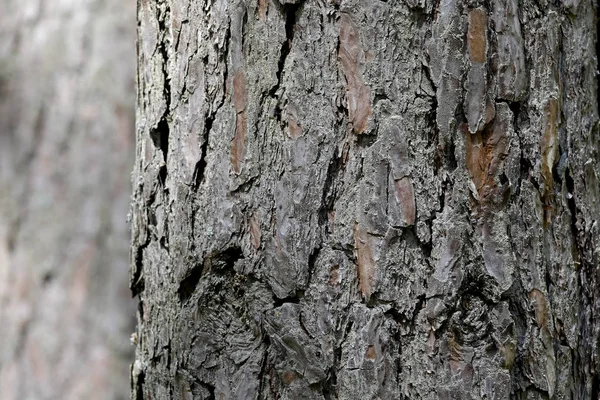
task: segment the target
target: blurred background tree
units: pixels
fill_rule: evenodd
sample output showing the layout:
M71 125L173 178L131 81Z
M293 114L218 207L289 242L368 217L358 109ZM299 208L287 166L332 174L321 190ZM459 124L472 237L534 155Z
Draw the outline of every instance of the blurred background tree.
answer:
M134 304L127 286L128 250L129 243L126 216L129 208L130 174L134 141L135 55L135 2L115 0L1 0L0 6L0 399L115 399L128 397L130 353L129 335L134 329Z

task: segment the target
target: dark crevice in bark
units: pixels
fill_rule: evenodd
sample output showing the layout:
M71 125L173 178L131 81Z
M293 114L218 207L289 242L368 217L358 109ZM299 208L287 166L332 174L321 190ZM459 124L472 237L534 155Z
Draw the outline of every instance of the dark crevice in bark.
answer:
M417 232L417 226L413 224L411 232L414 239L416 243L420 248L426 260L430 259L433 248L433 244L431 239L426 242L422 242L419 238ZM428 225L430 233L432 231L432 221L433 220L429 219L424 221Z
M439 177L439 172L442 167L442 162L445 158L447 164L452 159L448 157L449 156L443 157L439 143L439 128L437 124L437 118L438 100L436 95L428 97L431 101L430 109L426 115L431 128L428 134L428 146L435 146L435 150L433 166L435 175ZM422 70L426 78L432 86L434 92L438 92L431 75L431 71L429 66L422 65ZM454 164L456 164L454 153L454 142L452 141L452 154L451 156L454 160ZM429 58L428 54L426 58Z
M565 170L565 181L567 192L567 205L569 209L571 215L571 219L570 224L573 244L572 245L572 257L574 262L578 263L580 262L579 258L580 251L578 243L577 213L577 209L575 201L575 195L574 190L575 190L573 177L571 177L569 168L567 167Z
M530 175L530 172L533 168L533 166L529 160L524 155L522 149L521 153L520 162L520 176L521 180L528 180Z
M215 394L215 386L206 382L199 382L201 386L209 392L209 398L208 396L207 400L214 400L216 399Z
M391 173L391 165L388 161L388 163L386 163L386 177L388 177L388 179L386 179L385 186L385 216L389 216L389 206L390 200L389 202L390 196L390 186L389 181L390 175L393 179L393 175Z
M193 175L193 189L196 191L203 181L204 182L206 166L207 166L206 158L208 149L209 135L215 118L214 113L206 117L203 135L203 142L201 146L200 153L200 160L196 163Z
M196 264L179 283L178 293L180 301L182 304L188 301L189 299L196 290L201 279L206 273L210 272L222 275L232 271L236 262L244 258L242 249L238 246L233 246L220 251L215 252L205 258L203 264Z
M205 265L209 264L209 269L212 271L218 272L222 274L229 271L233 270L235 263L240 260L245 258L242 249L238 246L233 246L225 249L214 254L204 262Z
M399 312L396 308L391 308L383 313L385 315L393 319L397 324L401 324L404 325L407 323L407 319L405 315L404 314Z
M178 290L179 299L182 304L186 303L195 291L198 284L202 276L203 272L203 265L195 265L184 279L180 282Z
M172 360L171 353L171 339L169 338L168 342L164 347L163 345L163 349L166 353L167 355L166 366L168 370L169 368Z
M203 140L200 151L200 158L195 166L192 181L192 188L196 191L205 179L207 164L207 159L209 140L211 131L218 112L225 103L226 95L225 87L227 87L228 75L228 65L227 58L229 54L229 44L231 36L231 28L229 24L225 34L224 42L225 46L221 56L224 67L223 82L223 94L218 105L215 110L206 115L202 137ZM207 61L203 62L206 66Z
M445 162L449 172L454 172L458 166L458 163L456 159L455 152L455 144L454 139L455 138L451 137L447 147L445 150Z
M241 25L241 47L243 52L246 47L247 30L248 18L248 13L247 8L244 8L243 13ZM252 51L249 47L248 52Z
M152 140L155 147L161 150L163 154L163 158L166 164L168 153L168 146L169 130L169 126L167 120L163 117L159 122L156 128L155 128L150 131L150 136Z
M389 100L389 98L387 94L382 90L377 92L376 92L373 99L373 104L374 108L376 107L379 102L385 100ZM339 48L338 50L338 55L339 53ZM339 42L338 45L339 47Z
M417 326L417 318L419 313L424 306L426 301L426 294L422 294L416 297L417 301L415 305L415 307L412 313L410 325L411 328L416 328Z
M166 183L167 174L167 170L166 165L162 165L159 169L158 178L157 176L159 184L164 188Z
M248 193L253 186L255 182L259 179L259 176L252 176L235 188L231 190L231 193Z
M325 399L331 399L333 400L338 398L338 372L340 369L342 357L343 345L347 338L353 326L353 322L349 321L346 326L341 339L336 345L333 350L333 362L327 373L327 378L322 384L322 393Z
M137 310L139 314L139 321L143 321L144 319L144 303L141 299L138 303L137 308ZM141 341L142 337L141 336L137 339Z
M259 387L257 395L257 398L261 399L267 396L262 396L264 392L265 388L266 379L265 375L269 369L268 363L269 359L269 354L268 350L270 346L270 339L268 335L264 331L264 327L261 326L261 330L265 336L264 337L263 342L265 347L264 350L264 354L261 362L261 366L258 377L257 379L259 383Z
M490 291L494 284L494 281L488 276L484 275L480 275L480 271L475 272L468 270L463 281L457 292L457 298L461 300L470 297L480 299L485 305L493 306L498 303L499 299L498 297L493 295ZM483 265L483 260L480 261Z
M165 13L157 17L159 30L163 35L162 39L158 45L158 50L161 55L163 61L162 70L164 78L164 92L166 104L166 110L163 119L167 116L170 110L171 98L171 91L170 78L168 74L168 55L166 39L166 35L168 34L169 30L167 26L167 20L170 15L170 9L167 1L166 4Z
M558 183L556 186L557 190L562 190L563 176L567 166L568 159L568 155L567 151L563 147L563 145L559 145L559 152L560 156L559 161L554 163L551 173L554 181Z
M371 146L376 142L378 136L374 135L365 134L361 134L355 136L357 146L360 148L367 148Z
M336 100L336 122L341 125L342 124L344 120L346 120L346 124L348 124L349 115L349 111L347 107L345 96L345 94L340 94ZM339 49L337 51L339 54ZM338 46L339 48L339 44L338 42Z
M160 247L168 252L169 251L168 240L167 242L167 237L163 236L159 239L159 243Z
M337 195L336 181L345 166L342 159L336 150L329 163L322 192L321 204L318 213L319 226L326 226L326 232L330 233L328 221L329 221L329 215L333 210Z
M520 154L519 164L520 166L520 174L518 180L515 184L516 186L512 198L516 199L520 198L522 181L526 180L530 182L536 189L539 193L539 185L535 177L531 176L531 172L533 169L533 165L529 159L525 155L524 145L521 137L521 133L519 127L522 120L527 116L526 111L523 110L523 102L517 102L505 101L513 115L513 126L514 132L517 137L519 142Z
M280 56L278 61L276 74L277 82L275 86L273 86L269 92L269 96L276 98L279 100L280 94L277 93L283 80L285 64L287 58L291 50L295 32L295 27L297 20L297 15L302 5L302 1L297 4L284 4L280 6L280 10L285 19L285 30L286 38L282 44L280 51ZM274 113L278 122L281 123L281 116L282 110L278 100Z
M312 276L315 270L315 265L320 253L322 249L322 242L321 244L313 249L309 256L308 263L308 272L307 287L310 287L311 279L312 281Z
M502 295L501 300L507 301L510 313L514 323L514 336L517 340L515 352L515 356L513 366L510 371L512 385L516 392L523 387L523 382L527 381L525 372L526 364L526 346L528 323L529 318L528 311L523 304L522 299L526 299L527 296L520 280L515 280L509 290Z
M548 391L544 389L532 385L527 388L527 392L530 393L537 393L541 399L548 400L550 399L550 395Z
M414 336L417 326L417 320L419 313L425 305L426 301L426 297L425 293L420 295L416 296L416 300L415 307L410 315L404 312L400 312L397 308L393 307L388 310L384 312L384 315L394 320L398 326L403 326L408 327L410 331L409 335Z
M147 235L146 241L142 244L137 247L135 257L135 267L133 276L130 282L130 289L132 293L132 297L136 296L144 290L143 265L143 252L146 247L150 244L150 237L151 236Z
M523 152L522 150L520 160L520 177L521 181L526 180L530 182L534 187L538 193L542 196L540 185L536 178L530 174L533 169L533 165L528 158L524 156ZM518 197L520 190L520 182L515 196Z
M333 365L328 372L328 376L322 384L322 391L323 397L327 400L334 400L338 399L337 388L337 373Z
M340 251L346 258L351 264L355 265L357 264L357 260L354 246L349 244L334 243L332 247L333 250Z
M164 81L163 91L165 102L165 110L163 114L160 118L155 128L150 131L150 135L153 142L154 146L162 151L164 161L166 166L168 157L168 146L170 130L168 119L170 115L171 97L171 80L168 73L168 53L166 40L166 36L169 31L167 25L167 20L170 15L170 9L167 2L164 13L157 16L159 32L162 32L162 37L158 44L157 49L162 59L162 70ZM166 167L165 170L163 184L166 179Z
M276 371L273 365L270 365L268 370L269 378L269 385L270 395L272 396L265 396L265 400L266 399L272 398L276 400L279 399L278 390L278 386L277 388L278 381Z
M441 183L441 191L439 195L439 201L440 207L438 211L438 213L443 213L445 207L446 195L449 192L451 192L452 186L452 182L450 182L448 178L445 178ZM432 226L432 221L431 224Z
M273 297L273 302L274 308L278 308L287 303L298 304L299 304L301 299L303 298L305 293L304 290L297 290L296 293L290 296L283 298L277 298L274 294Z
M274 97L281 83L286 59L291 50L292 42L294 37L297 14L302 4L298 3L299 4L288 4L282 5L282 12L285 18L285 27L286 39L283 43L280 52L280 56L278 62L278 68L276 73L277 83L270 91L270 95Z
M597 373L593 375L591 385L591 399L600 399L600 377Z
M145 373L141 370L138 376L137 375L136 383L136 387L134 388L135 400L144 400L143 389L143 387L145 379Z
M505 173L503 172L499 175L498 180L501 186L504 186L507 182L508 184L509 180Z

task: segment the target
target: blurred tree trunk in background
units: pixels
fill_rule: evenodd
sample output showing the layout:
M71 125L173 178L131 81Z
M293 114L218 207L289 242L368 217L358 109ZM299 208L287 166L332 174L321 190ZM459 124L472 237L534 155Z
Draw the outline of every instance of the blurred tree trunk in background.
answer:
M132 349L129 344L135 310L127 285L128 236L126 219L130 195L130 171L134 146L135 52L135 2L116 0L1 0L0 8L0 399L126 399L129 393L128 368Z
M598 344L600 320L599 261L600 171L596 52L596 9L591 0L526 1L508 0L218 0L214 1L162 0L139 2L137 159L135 163L131 287L140 299L137 356L131 372L135 399L597 399L599 384Z

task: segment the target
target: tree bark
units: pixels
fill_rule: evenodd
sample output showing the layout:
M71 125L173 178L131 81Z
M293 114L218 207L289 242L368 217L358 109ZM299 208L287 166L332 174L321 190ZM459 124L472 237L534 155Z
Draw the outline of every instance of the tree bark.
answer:
M598 397L598 346L599 144L595 5L589 0L540 1L322 0L140 1L138 5L138 117L132 229L131 288L139 297L138 327L139 343L132 371L132 397L139 399L594 399Z
M126 217L130 198L130 171L133 160L134 139L135 49L135 2L115 0L0 0L0 400L42 399L124 399L129 395L128 368L134 350L129 344L129 336L134 328L135 305L128 290L128 233Z

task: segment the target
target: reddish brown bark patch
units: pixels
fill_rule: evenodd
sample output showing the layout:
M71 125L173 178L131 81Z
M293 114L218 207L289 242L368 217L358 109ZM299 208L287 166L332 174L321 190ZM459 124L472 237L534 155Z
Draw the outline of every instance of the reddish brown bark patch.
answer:
M241 163L243 160L245 142L246 120L245 112L246 100L246 79L244 74L242 71L238 71L234 76L233 81L233 101L236 114L236 124L235 135L232 144L232 162L235 173L239 174L241 170Z
M236 112L239 113L243 112L245 110L246 102L246 79L243 71L239 71L234 75L233 82L233 101Z
M543 328L547 325L548 317L548 307L546 297L540 290L536 289L532 289L529 294L529 298L532 303L535 315L536 322L539 328Z
M375 346L371 345L369 345L366 351L365 356L366 359L372 360L376 359L376 353Z
M255 250L258 250L260 246L261 241L261 237L260 222L257 213L254 213L250 221L250 229L251 243Z
M545 224L549 223L552 216L551 210L554 202L554 180L552 172L553 167L558 155L558 145L557 127L559 107L557 99L550 99L546 107L546 124L543 136L541 142L542 162L541 169L542 176L544 183L543 201L545 210Z
M300 137L302 134L302 129L294 117L290 117L288 121L288 126L289 134L292 139L296 139Z
M368 299L372 293L374 276L375 276L375 263L372 252L372 245L370 236L366 230L360 227L358 223L355 225L354 232L355 246L357 257L357 262L359 282L360 289L363 295Z
M295 372L291 371L288 370L288 371L283 372L282 376L282 380L285 385L289 385L290 384L297 379L297 375Z
M328 283L333 286L337 286L340 282L341 281L340 276L339 267L338 265L334 265L330 270L329 279Z
M512 367L514 363L516 356L516 346L513 342L509 342L504 344L501 348L501 353L504 359L503 367L510 370Z
M264 22L266 20L266 16L268 5L267 0L258 0L258 8L257 12L258 16L259 19Z
M288 129L288 133L289 137L295 140L301 136L302 136L302 127L299 121L297 110L296 106L291 102L286 106L286 110L285 112L287 121Z
M412 181L409 177L405 177L394 182L395 190L395 197L402 213L406 226L410 226L414 225L416 218L416 210L414 190Z
M364 82L359 70L361 57L365 55L361 47L358 29L348 14L342 13L340 18L339 49L338 56L340 60L343 72L347 80L346 93L347 97L349 118L352 123L354 132L358 134L362 133L367 129L369 117L372 115L370 88Z
M483 131L471 134L465 128L466 142L466 163L472 180L475 186L481 204L485 204L489 202L493 193L497 186L496 179L503 161L506 157L508 153L509 142L508 133L508 127L504 121L497 121Z
M485 10L478 8L472 10L469 14L469 23L467 40L470 58L472 62L485 63L486 61L486 50L487 40L486 36L487 30L487 18Z

